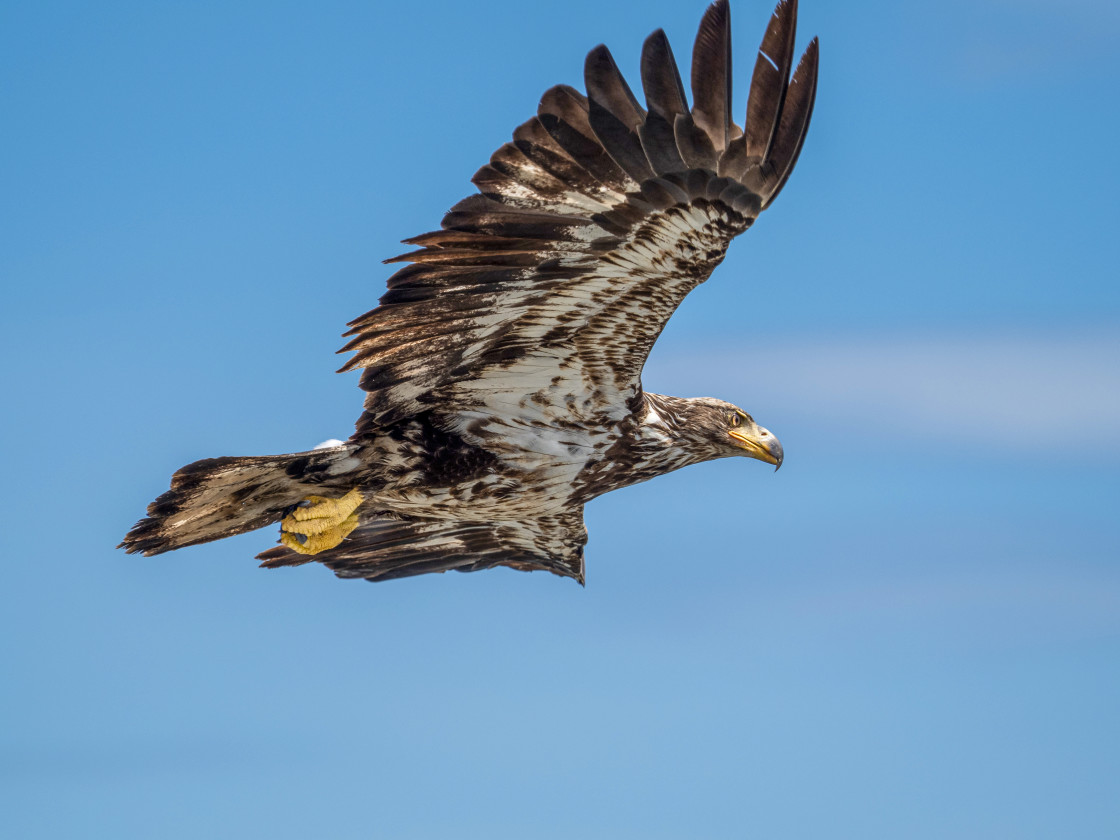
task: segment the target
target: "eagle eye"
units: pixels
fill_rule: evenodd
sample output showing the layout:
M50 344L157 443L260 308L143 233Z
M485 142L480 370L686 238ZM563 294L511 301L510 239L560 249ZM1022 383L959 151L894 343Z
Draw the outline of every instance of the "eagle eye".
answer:
M741 417L738 413L734 413L730 415L730 424L732 427L736 427L740 426L741 422Z

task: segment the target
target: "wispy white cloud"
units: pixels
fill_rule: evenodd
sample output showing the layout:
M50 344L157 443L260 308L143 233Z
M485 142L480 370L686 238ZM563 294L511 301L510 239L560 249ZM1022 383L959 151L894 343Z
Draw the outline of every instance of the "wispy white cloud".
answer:
M1120 7L1112 0L1066 0L1058 5L1051 0L986 0L986 5L1009 14L1029 13L1084 22L1091 25L1112 24L1120 25ZM972 7L976 1L972 0Z
M874 614L915 618L927 613L965 612L990 612L995 609L1023 614L1077 616L1086 624L1117 626L1120 622L1120 592L1115 574L1100 571L1059 569L1018 569L1014 574L995 574L991 571L944 573L916 580L879 580L808 589L805 593L794 596L792 607L808 616L846 615L867 616Z
M888 336L760 342L654 354L645 376L648 389L686 395L712 395L729 399L761 414L767 405L827 421L833 432L863 430L888 435L954 443L971 442L980 447L1053 455L1060 446L1066 456L1120 455L1120 329L1079 334L1019 335Z
M1074 74L1085 72L1086 65L1115 64L1111 51L1120 36L1120 5L1110 0L1068 0L1060 3L1044 0L955 0L939 7L937 21L955 21L952 30L946 32L945 55L970 82L997 82L1039 72Z

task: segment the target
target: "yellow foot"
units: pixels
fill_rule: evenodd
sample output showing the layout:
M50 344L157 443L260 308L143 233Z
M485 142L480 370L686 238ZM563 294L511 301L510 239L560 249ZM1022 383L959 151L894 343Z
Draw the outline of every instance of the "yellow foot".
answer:
M363 496L355 487L339 500L320 496L310 496L281 521L281 543L300 554L312 555L336 547L360 524L356 510L363 503Z

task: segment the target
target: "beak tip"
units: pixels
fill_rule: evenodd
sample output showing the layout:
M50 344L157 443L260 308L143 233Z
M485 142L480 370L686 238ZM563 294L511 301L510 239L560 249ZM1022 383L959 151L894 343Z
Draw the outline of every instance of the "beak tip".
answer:
M760 429L758 434L746 434L734 428L730 434L739 450L739 453L775 466L775 471L781 468L784 461L784 450L777 438L764 429Z

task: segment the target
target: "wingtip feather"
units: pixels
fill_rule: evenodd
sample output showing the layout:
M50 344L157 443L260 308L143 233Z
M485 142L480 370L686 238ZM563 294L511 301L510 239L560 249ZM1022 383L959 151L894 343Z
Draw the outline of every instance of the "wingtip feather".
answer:
M732 61L731 51L730 6L728 0L716 0L707 9L701 21L694 45L691 80L693 96L692 116L696 124L708 134L717 152L722 152L729 142L731 125Z
M819 64L819 39L814 36L803 54L791 81L781 122L776 135L768 164L774 175L773 185L765 199L763 207L769 206L785 186L798 160L806 139L815 103Z

